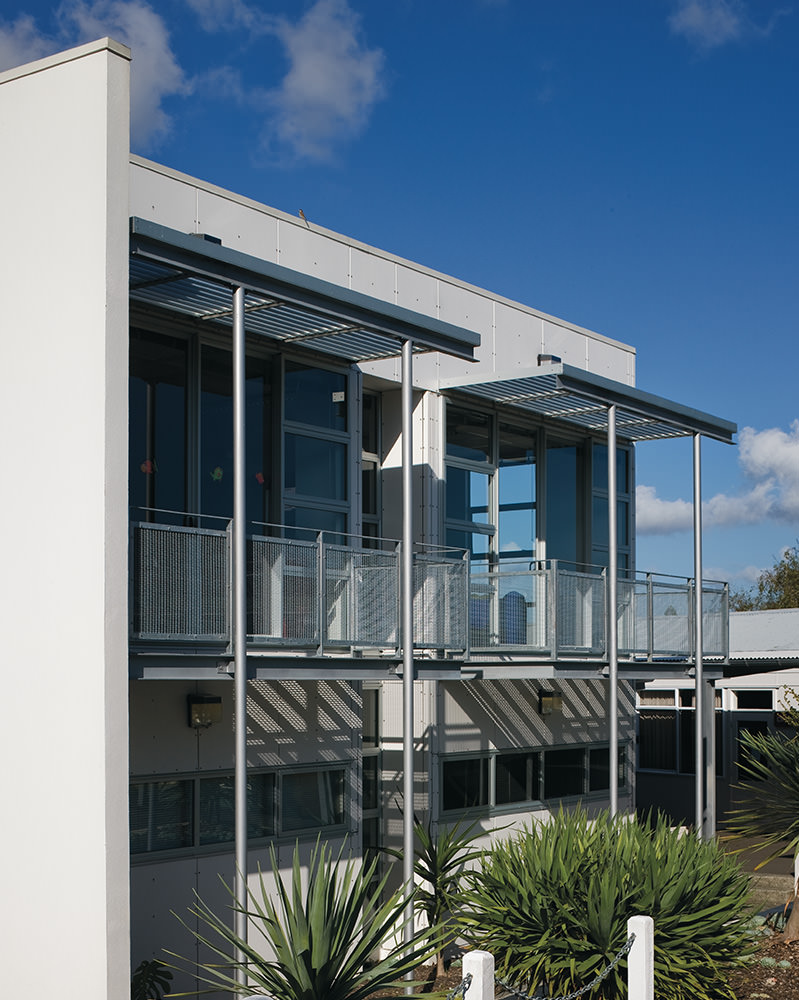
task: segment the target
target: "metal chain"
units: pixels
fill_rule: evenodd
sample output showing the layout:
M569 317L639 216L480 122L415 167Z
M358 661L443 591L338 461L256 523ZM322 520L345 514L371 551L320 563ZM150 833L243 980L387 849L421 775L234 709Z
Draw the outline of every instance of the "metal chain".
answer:
M467 973L463 980L456 986L447 992L446 1000L454 1000L459 996L465 999L465 995L471 984L473 977L472 973Z
M607 978L630 950L635 939L635 934L631 933L624 945L610 963L588 983L581 988L571 993L557 997L548 1000L576 1000L592 990ZM534 997L517 989L509 983L497 977L496 981L511 993L522 1000L537 1000Z

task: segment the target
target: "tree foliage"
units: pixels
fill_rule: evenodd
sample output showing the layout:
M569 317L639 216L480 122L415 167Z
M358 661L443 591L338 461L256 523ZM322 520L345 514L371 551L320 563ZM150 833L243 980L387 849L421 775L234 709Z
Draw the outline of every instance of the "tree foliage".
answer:
M799 543L785 551L782 557L769 569L763 571L754 586L746 591L733 592L730 596L730 610L735 611L769 610L799 607Z

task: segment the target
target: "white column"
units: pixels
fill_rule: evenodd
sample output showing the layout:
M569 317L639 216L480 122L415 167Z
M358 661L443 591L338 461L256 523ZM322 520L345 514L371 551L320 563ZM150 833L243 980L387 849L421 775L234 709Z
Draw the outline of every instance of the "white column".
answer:
M462 971L464 980L471 973L472 979L465 996L467 1000L494 1000L495 994L495 962L493 954L479 950L467 951L463 956Z
M629 1000L654 1000L654 925L653 918L649 916L632 916L627 923L627 937L634 933L635 938L627 958L628 974L628 992Z
M4 719L0 734L4 800L0 881L2 887L0 953L4 967L30 970L40 995L60 995L71 982L86 1000L129 995L128 671L128 359L129 49L105 39L0 74L0 119L3 137L0 171L0 452L6 472L0 542L3 561L0 613L3 634L22 648L20 656L7 651L3 682Z

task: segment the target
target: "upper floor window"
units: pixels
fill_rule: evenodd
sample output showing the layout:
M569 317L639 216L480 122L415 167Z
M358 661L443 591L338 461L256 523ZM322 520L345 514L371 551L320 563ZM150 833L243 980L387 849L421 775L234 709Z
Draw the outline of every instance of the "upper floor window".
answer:
M535 430L497 421L493 415L467 410L450 404L447 408L446 465L446 503L445 512L447 544L470 550L472 560L478 563L521 562L526 566L535 555L536 525L536 497Z

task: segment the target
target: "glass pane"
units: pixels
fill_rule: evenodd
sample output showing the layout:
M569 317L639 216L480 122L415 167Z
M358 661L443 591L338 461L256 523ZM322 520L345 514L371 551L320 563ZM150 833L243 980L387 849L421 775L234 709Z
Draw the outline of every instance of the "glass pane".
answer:
M535 510L504 510L500 507L499 518L499 549L500 557L503 561L516 558L524 561L525 565L534 557L535 549Z
M286 507L284 511L284 520L286 525L298 529L294 531L287 531L285 536L306 540L313 540L316 533L320 531L325 531L325 541L337 544L346 544L347 516L342 512L292 505Z
M378 514L377 505L377 468L376 463L366 460L362 461L362 509L364 514L376 516Z
M539 771L539 755L535 753L503 754L496 757L496 804L501 805L516 802L532 801L538 799Z
M583 794L584 789L584 750L580 748L547 750L544 756L544 792L546 799L557 798Z
M374 748L378 747L379 729L379 720L378 716L379 706L379 690L372 688L363 688L362 727L362 745L367 748Z
M593 471L592 475L593 481L592 485L594 490L608 490L608 452L607 445L594 443L593 448ZM616 455L617 481L616 488L618 493L629 493L629 451L625 448L617 447Z
M200 779L200 845L234 842L235 837L235 782L233 774ZM247 816L248 838L261 838L274 834L274 775L270 774L250 775L247 784Z
M453 456L475 461L491 461L491 418L486 414L462 409L449 405L447 409L447 454Z
M643 711L639 712L639 731L638 764L639 768L672 771L677 770L676 737L676 711Z
M451 466L447 466L446 487L446 518L488 524L489 475Z
M133 784L130 788L129 816L130 824L130 850L132 854L183 848L192 846L193 782L189 780L172 780Z
M269 521L272 490L271 430L272 420L272 383L271 364L267 359L248 358L246 364L246 491L247 519L251 521Z
M287 360L285 367L284 400L285 420L308 424L332 430L347 431L347 405L346 401L347 377L342 373L307 367Z
M589 750L589 792L609 789L610 785L609 776L609 761L610 759L609 748L593 748Z
M578 451L577 446L553 444L547 448L547 485L546 492L547 558L563 560L574 563L578 561L578 540L581 535L578 522Z
M364 393L362 400L362 451L377 455L379 451L379 397L371 393Z
M467 809L476 806L484 806L488 804L488 758L463 758L444 761L442 769L443 798L443 810Z
M346 444L292 433L285 433L285 490L288 495L296 494L324 499L343 500L347 499L347 478L346 471L347 451Z
M345 771L341 769L315 772L303 772L284 775L282 779L282 800L281 827L283 832L337 825L344 823L344 799Z
M201 358L200 474L200 508L203 514L231 517L233 512L233 408L232 357L229 352L203 346ZM219 523L208 523L207 527L220 527Z
M187 347L185 341L133 329L130 336L129 421L129 485L131 506L163 509L181 512L187 510L186 489L186 413ZM158 515L157 520L168 523L181 520Z
M363 787L362 804L364 810L370 810L377 809L379 804L378 784L379 762L379 757L375 755L363 757Z

